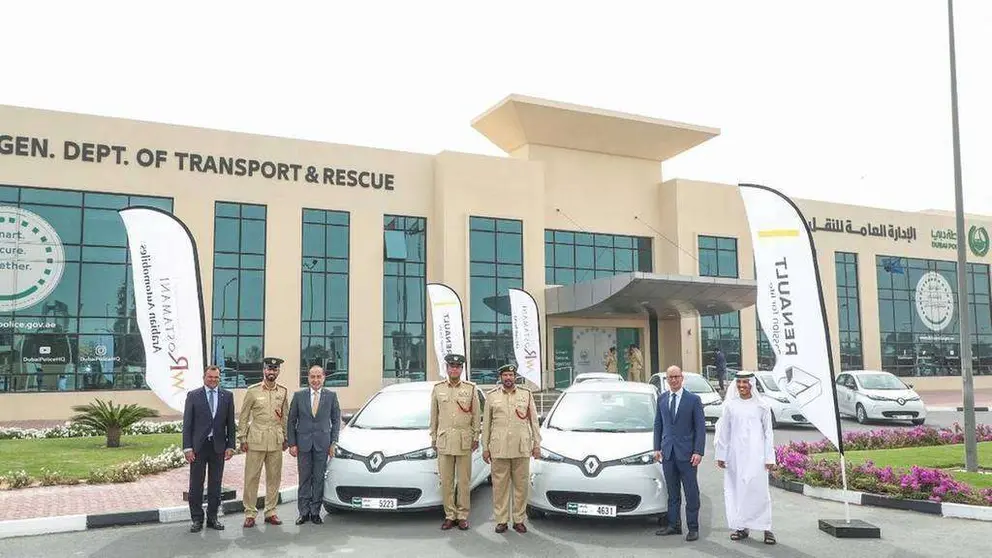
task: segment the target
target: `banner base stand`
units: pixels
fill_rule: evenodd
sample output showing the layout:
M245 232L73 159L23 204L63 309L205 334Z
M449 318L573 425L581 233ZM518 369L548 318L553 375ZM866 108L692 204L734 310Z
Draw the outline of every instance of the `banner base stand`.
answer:
M855 519L850 520L849 522L843 519L819 519L819 529L837 538L880 538L880 528L864 521Z

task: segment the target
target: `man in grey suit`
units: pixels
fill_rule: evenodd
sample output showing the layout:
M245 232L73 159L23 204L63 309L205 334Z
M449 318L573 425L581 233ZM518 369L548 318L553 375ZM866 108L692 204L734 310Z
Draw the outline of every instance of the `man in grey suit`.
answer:
M340 429L341 414L336 394L324 388L325 374L321 366L312 366L308 373L309 388L298 391L294 396L290 406L287 429L287 437L290 454L297 458L299 482L298 493L298 507L300 515L296 521L297 526L311 520L314 524L322 524L320 510L323 503L324 478L328 460L332 458Z

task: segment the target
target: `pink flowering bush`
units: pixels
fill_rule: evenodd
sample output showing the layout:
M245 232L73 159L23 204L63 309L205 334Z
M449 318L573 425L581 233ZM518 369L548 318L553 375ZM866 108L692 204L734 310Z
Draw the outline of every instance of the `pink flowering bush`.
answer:
M966 484L958 481L945 471L914 466L907 470L877 467L872 461L857 466L847 465L848 487L853 490L908 499L961 503L992 506L992 489L977 490ZM800 482L814 486L839 488L843 486L839 461L813 458L817 454L835 451L833 445L825 439L814 443L802 441L776 447L777 466L772 474L780 479ZM956 423L953 429L938 429L921 426L906 430L874 430L867 432L849 432L844 435L845 450L863 450L946 445L964 443L964 433ZM980 424L975 431L979 442L992 441L992 426Z

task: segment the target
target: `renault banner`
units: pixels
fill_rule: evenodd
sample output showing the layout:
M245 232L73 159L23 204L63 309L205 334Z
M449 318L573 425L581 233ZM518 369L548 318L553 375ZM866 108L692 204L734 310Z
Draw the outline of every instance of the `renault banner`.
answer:
M202 293L195 241L186 226L171 214L152 207L134 207L119 211L128 235L138 328L142 337L146 361L145 381L153 392L172 409L183 412L187 391L201 387L206 358Z
M834 379L830 342L814 244L804 216L789 198L768 187L742 184L740 188L750 228L755 262L757 289L757 310L761 327L770 343L776 358L773 375L790 400L799 406L803 415L843 453L842 441Z
M464 355L467 362L469 357L465 353L465 337L461 301L457 294L449 286L439 283L431 283L426 286L430 305L433 325L434 343L439 373L442 377L446 377L446 365L444 359L445 355L454 353ZM468 361L461 374L463 379L468 379Z
M530 294L523 290L510 288L509 293L511 307L512 333L514 353L518 369L518 374L537 385L539 390L542 386L542 355L540 339L539 315L536 302Z

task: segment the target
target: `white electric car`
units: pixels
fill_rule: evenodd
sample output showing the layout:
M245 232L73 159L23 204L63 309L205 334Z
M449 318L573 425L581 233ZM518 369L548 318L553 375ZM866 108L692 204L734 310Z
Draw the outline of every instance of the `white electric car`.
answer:
M566 388L542 423L540 457L533 460L531 466L531 487L527 511L528 517L537 518L548 513L600 517L635 516L662 516L667 513L667 490L660 465L654 461L653 436L657 391L647 384L636 382L585 382Z
M691 372L683 372L683 388L700 396L703 405L705 422L708 428L714 427L718 419L722 416L723 400L720 395L702 375ZM655 373L649 380L649 383L657 388L659 394L669 389L665 376L665 372Z
M837 403L840 414L855 417L859 423L874 421L908 420L917 425L923 425L926 420L926 407L919 394L891 373L883 371L868 371L860 370L841 373L836 380Z
M773 429L783 424L796 425L810 425L808 420L797 405L791 402L788 397L775 382L773 375L769 372L755 372L757 392L762 399L770 405ZM732 381L727 389L736 389Z
M432 449L429 431L430 397L435 382L412 382L387 386L371 397L341 431L334 457L328 463L324 492L324 507L330 513L336 509L387 510L418 510L442 506L436 452ZM491 468L481 459L481 448L473 453L471 486L473 490L490 476ZM485 403L484 393L477 388L478 403L481 410Z

